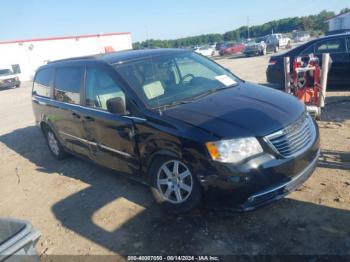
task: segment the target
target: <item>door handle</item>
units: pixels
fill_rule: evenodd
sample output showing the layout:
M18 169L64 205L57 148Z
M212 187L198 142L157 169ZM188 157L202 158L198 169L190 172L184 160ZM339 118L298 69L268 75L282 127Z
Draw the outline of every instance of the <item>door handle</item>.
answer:
M80 119L82 117L80 115L74 112L72 112L73 119L74 118Z
M86 116L84 117L86 121L89 121L92 122L96 120L94 118L89 116Z

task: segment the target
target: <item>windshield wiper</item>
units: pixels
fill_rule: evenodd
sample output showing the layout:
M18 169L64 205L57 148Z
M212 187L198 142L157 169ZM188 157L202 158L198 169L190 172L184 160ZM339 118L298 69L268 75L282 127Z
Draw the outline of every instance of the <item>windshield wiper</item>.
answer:
M165 111L167 107L170 107L175 106L181 104L186 104L191 102L194 100L176 100L178 101L169 102L171 103L164 104L158 107L158 108L162 108L163 107Z
M210 89L205 92L191 98L191 101L197 100L209 95L220 91L226 89L236 86L238 84L233 84L233 85L225 87L215 88Z
M233 87L234 87L238 84L233 84L233 85L225 87L217 88L213 88L206 91L196 96L188 98L187 99L174 101L166 104L164 104L156 108L163 108L163 110L166 110L167 107L170 107L182 104L186 104L202 98L209 95L220 91L226 89Z

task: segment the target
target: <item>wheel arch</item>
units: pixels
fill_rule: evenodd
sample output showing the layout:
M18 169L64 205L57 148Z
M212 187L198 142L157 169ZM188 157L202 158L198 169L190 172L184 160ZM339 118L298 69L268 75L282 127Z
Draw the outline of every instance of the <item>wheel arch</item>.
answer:
M46 121L41 121L39 124L41 130L45 135L45 131L47 131L47 129L53 129L49 126L50 125L45 122Z
M62 145L64 145L64 144L60 136L59 135L50 123L49 121L45 121L44 118L41 122L40 120L39 126L44 135L46 135L45 132L49 129L53 132Z
M182 153L180 152L176 152L170 149L160 149L151 154L149 158L146 163L145 168L145 174L148 179L149 175L149 172L151 167L153 163L157 158L164 157L172 157L180 159L182 158Z

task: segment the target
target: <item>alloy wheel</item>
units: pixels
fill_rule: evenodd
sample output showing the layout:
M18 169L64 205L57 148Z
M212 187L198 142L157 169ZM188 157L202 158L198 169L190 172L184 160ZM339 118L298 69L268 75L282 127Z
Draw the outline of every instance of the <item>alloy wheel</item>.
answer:
M192 175L189 169L185 164L178 160L171 160L164 163L159 169L157 176L157 186L160 193L163 199L167 201L175 204L179 204L187 200L188 197L190 196L193 189L193 180Z
M54 134L50 131L49 130L47 134L48 144L50 149L53 153L54 154L57 156L58 156L60 151L59 147L58 142Z

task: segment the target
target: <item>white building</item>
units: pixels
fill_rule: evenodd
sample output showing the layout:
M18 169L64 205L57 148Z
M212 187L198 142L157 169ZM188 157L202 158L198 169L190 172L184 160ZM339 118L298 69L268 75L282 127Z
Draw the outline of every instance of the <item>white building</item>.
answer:
M116 51L132 49L131 34L129 33L108 33L106 34L71 36L22 40L0 42L0 68L8 68L13 69L14 73L18 73L20 78L22 81L31 80L37 68L42 65L54 60L80 56L111 52Z
M337 15L326 20L327 23L328 21L329 26L329 30L328 34L334 34L348 32L350 31L350 11L342 14Z

